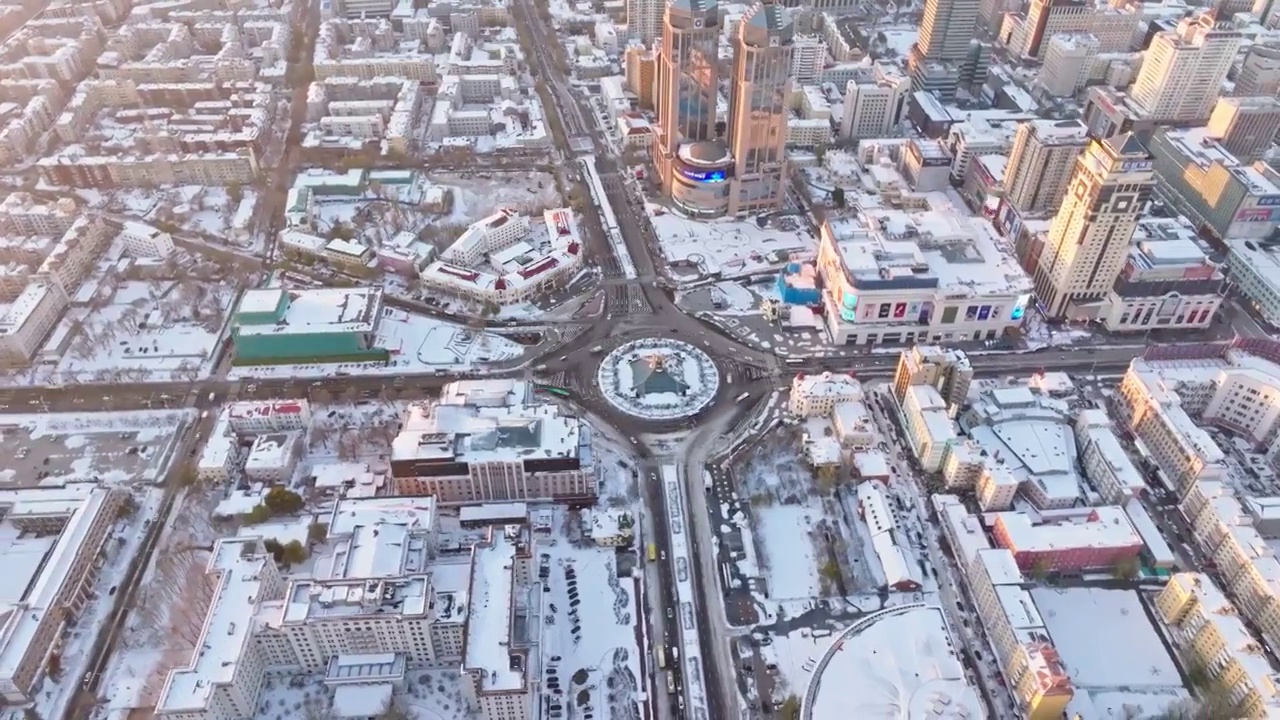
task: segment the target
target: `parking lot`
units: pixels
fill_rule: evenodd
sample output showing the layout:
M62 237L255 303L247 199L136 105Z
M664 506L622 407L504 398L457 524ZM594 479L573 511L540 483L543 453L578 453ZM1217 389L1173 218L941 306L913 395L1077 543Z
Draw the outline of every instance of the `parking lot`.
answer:
M10 458L0 478L0 483L7 487L29 487L99 479L108 482L153 482L164 464L177 433L177 412L170 421L162 422L159 417L149 419L157 424L152 428L148 423L87 424L85 416L47 415L40 424L10 421L0 427L0 454ZM68 418L66 425L59 425L57 418Z

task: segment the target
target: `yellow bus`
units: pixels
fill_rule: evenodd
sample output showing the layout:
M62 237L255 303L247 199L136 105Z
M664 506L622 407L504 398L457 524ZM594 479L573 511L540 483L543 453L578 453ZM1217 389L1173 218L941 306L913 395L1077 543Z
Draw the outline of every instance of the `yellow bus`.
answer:
M663 670L666 666L666 659L665 646L661 644L657 644L655 647L655 651L658 668Z
M648 543L648 560L651 562L655 562L657 559L657 553L656 544L652 543Z

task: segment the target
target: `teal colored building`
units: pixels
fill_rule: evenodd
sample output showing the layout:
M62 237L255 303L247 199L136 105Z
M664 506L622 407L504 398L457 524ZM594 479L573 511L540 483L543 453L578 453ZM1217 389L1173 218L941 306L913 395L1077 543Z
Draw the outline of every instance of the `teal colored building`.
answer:
M374 287L354 288L287 289L276 287L249 290L244 293L236 309L232 324L234 363L238 365L253 365L348 361L359 362L386 360L389 355L387 350L378 346L377 331L383 310L383 290Z

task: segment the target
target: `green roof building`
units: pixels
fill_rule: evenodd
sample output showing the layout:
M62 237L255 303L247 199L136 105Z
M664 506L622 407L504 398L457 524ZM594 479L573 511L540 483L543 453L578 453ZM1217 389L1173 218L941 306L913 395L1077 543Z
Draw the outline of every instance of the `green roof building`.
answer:
M383 312L383 290L375 287L354 288L288 289L275 287L249 290L242 296L231 323L236 365L250 365L349 361L354 362L387 360L389 353L378 345L377 329Z

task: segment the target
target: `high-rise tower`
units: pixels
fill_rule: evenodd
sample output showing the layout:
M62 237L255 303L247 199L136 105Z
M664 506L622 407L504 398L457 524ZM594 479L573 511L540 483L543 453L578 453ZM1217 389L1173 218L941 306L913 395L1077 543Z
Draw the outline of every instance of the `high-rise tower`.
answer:
M662 35L664 8L662 0L626 0L625 6L627 27L631 37L635 38L648 45L659 39Z
M792 52L793 26L785 8L771 3L757 3L740 21L734 44L734 60L729 112L729 148L734 161L731 184L729 213L734 214L767 211L779 207L785 196L785 149Z
M1052 223L1035 276L1036 295L1050 317L1072 319L1084 313L1079 307L1102 299L1113 284L1123 266L1139 216L1148 203L1155 182L1151 158L1134 136L1124 133L1102 140L1094 140L1078 159L1062 205Z
M682 143L710 140L715 137L716 106L718 87L717 57L718 7L715 0L670 0L665 11L660 58L658 62L658 88L656 96L659 118L659 141L663 152L673 155Z
M1208 118L1221 92L1221 86L1235 59L1243 35L1236 31L1217 27L1212 14L1202 14L1179 22L1176 31L1157 32L1146 52L1142 67L1130 92L1130 98L1145 119L1160 122L1185 122L1202 121Z
M946 99L954 97L959 80L961 66L969 60L970 44L975 37L980 0L926 0L918 38L909 53L908 62L914 89L932 91Z
M719 140L716 125L718 86L717 58L718 52L719 16L716 0L669 0L665 11L655 94L659 123L653 157L665 192L688 213L696 215L719 215L727 211L731 162L727 149Z
M1088 145L1087 129L1079 120L1060 121L1037 119L1019 124L1006 168L1005 177L1005 201L1024 213L1052 213L1058 209L1076 164L1076 160Z

